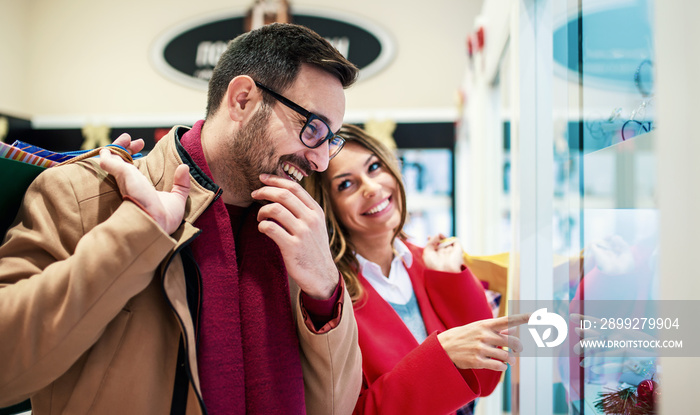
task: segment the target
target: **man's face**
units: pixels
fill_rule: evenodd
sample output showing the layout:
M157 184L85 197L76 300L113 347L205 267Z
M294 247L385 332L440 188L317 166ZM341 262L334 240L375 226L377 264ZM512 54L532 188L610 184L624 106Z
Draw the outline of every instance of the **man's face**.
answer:
M227 140L224 159L229 161L222 167L227 170L220 177L229 183L221 183L225 189L235 189L240 196L248 199L250 192L262 186L258 176L262 173L274 174L297 182L313 171L324 171L328 167L329 157L329 143L325 142L319 147L312 149L305 146L298 137L307 119L296 111L274 99L271 106L261 105L251 119L238 130L233 140ZM311 66L303 65L295 82L286 91L276 91L293 102L323 119L334 132L340 129L345 108L344 88L338 79L324 71ZM263 95L268 93L260 90Z
M325 142L319 147L312 149L305 146L300 139L300 132L306 122L307 118L291 108L279 102L275 101L272 105L272 110L266 130L271 140L261 144L273 155L273 160L269 160L266 172L275 174L297 181L314 171L323 171L328 167L329 157L329 143ZM339 80L326 72L311 66L303 65L295 82L285 91L276 91L285 97L324 120L334 133L341 128L345 107L345 100L343 88Z

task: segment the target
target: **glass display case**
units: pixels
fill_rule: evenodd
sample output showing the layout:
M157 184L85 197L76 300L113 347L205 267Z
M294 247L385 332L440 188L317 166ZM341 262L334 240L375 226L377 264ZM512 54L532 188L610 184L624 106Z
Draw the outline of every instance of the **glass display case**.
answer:
M553 10L553 72L552 85L554 182L552 200L552 253L572 258L580 255L581 268L553 273L553 297L568 304L569 316L582 315L582 320L598 322L596 329L591 322L584 330L579 319L579 330L570 330L568 354L559 358L555 366L555 374L562 382L561 393L553 396L553 408L568 408L566 413L587 414L613 413L625 405L636 408L637 413L650 413L655 395L646 396L640 388L658 386L658 363L655 354L643 354L633 347L596 349L581 347L583 340L624 340L628 335L621 330L610 332L601 329L600 320L612 316L635 319L656 317L653 300L658 300L658 217L655 200L656 178L654 154L653 7L651 0L605 1L575 1L568 9ZM611 312L609 304L617 304Z
M658 340L658 333L651 330L627 330L626 320L653 319L658 316L659 284L659 213L657 205L656 103L655 99L654 0L524 0L513 2L494 0L485 2L482 16L489 39L508 38L499 44L489 44L474 61L468 98L479 100L464 119L470 123L469 146L480 140L501 143L502 182L497 185L507 203L494 203L490 207L505 213L503 234L509 236L511 299L510 312L534 312L521 306L528 301L562 317L567 338L558 350L550 352L536 344L534 353L523 352L512 370L511 411L515 414L596 414L619 413L621 405L633 409L631 414L650 413L662 384L659 352L639 349L625 340ZM536 337L530 324L520 330L521 340ZM601 326L615 316L613 330ZM607 342L600 347L589 347L591 340ZM486 115L478 116L476 107L486 107ZM479 124L497 122L498 127L485 128ZM538 332L543 338L555 331Z

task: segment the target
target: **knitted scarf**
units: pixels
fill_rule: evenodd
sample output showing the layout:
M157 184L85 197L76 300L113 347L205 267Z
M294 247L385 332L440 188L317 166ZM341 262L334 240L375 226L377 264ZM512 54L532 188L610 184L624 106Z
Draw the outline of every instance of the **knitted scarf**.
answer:
M229 414L259 414L266 413L305 414L304 388L299 351L299 345L293 320L287 276L281 253L275 243L257 229L258 203L246 209L225 205L220 198L193 223L203 231L192 243L192 251L202 274L202 302L198 343L198 365L204 402L210 415ZM205 160L200 140L203 121L199 121L181 138L181 143L197 165L211 178L211 172Z

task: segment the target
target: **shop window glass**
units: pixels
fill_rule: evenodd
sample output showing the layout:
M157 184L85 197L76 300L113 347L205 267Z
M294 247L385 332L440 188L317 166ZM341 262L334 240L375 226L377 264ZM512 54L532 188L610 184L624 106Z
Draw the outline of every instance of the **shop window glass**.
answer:
M658 299L658 214L655 201L656 177L653 144L655 132L653 21L652 0L616 1L579 0L569 2L567 12L556 15L552 37L554 69L553 84L554 161L553 252L557 255L583 258L579 269L555 270L553 281L554 299L569 305L569 312L599 319L609 317L652 318L657 314L652 301ZM579 355L574 346L580 338L569 339L570 349L558 359L555 369L560 387L555 386L554 403L555 413L590 414L609 413L606 406L624 398L624 391L635 391L646 380L658 380L658 358L653 355L643 355L631 348L608 354L589 351ZM586 332L583 339L609 339L630 340L624 330L603 330L599 327ZM600 316L598 305L612 314ZM655 336L650 331L639 335Z

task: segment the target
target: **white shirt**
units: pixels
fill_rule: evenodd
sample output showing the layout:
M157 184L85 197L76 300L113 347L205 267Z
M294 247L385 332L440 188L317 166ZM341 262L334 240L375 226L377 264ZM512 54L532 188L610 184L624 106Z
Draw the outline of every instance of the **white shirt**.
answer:
M356 254L360 267L361 273L370 284L385 301L396 304L403 305L409 302L413 294L412 284L406 268L411 266L413 261L411 252L405 244L397 238L394 242L394 248L397 254L392 261L388 278L382 274L381 267L377 264L370 261L364 258L360 255ZM407 264L405 268L403 261Z

